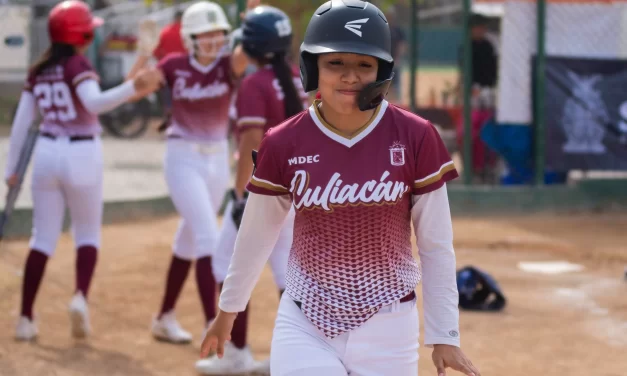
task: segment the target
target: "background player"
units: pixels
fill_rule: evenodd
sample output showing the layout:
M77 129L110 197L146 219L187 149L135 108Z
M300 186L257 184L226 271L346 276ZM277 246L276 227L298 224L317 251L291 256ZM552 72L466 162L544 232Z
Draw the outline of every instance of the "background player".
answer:
M18 178L14 173L26 134L38 111L44 117L40 129L41 135L33 155L32 195L33 201L33 232L30 242L31 249L26 260L22 290L21 311L15 337L20 340L32 340L38 333L33 313L33 305L49 258L53 255L62 228L66 204L72 220L72 233L77 250L76 265L76 290L69 307L73 336L82 338L90 332L87 298L98 255L103 205L102 188L103 170L102 147L99 137L101 130L97 115L110 110L130 99L138 91L155 90L163 78L157 69L140 72L137 78L101 93L97 75L84 54L94 36L94 29L102 24L104 20L92 16L90 9L84 2L71 0L59 3L49 12L48 27L51 45L31 69L19 102L11 133L6 177L8 186L16 184Z
M171 198L178 212L182 217L174 240L173 255L168 272L164 295L159 313L153 321L152 334L158 339L176 343L189 343L192 338L190 333L182 329L175 317L174 308L192 264L195 259L196 280L207 323L215 317L215 294L216 288L211 266L211 257L215 249L218 235L217 212L229 184L228 144L227 140L229 103L232 91L232 79L241 75L247 64L247 59L240 49L236 49L232 55L225 46L231 27L222 8L217 3L202 1L189 6L182 15L181 36L189 52L184 54L170 54L158 63L158 68L162 70L172 98L171 115L166 133L168 138L164 166L166 180ZM129 76L147 63L148 57L139 57Z
M262 142L254 174L247 187L250 192L232 260L220 299L220 310L203 343L201 356L214 349L222 355L237 313L244 311L251 293L272 250L291 204L296 210L293 244L289 260L286 292L281 299L271 347L272 376L337 376L349 374L415 376L418 371L418 315L414 289L422 278L424 286L425 345L434 347L433 360L440 375L448 367L476 376L478 372L460 350L458 298L450 213L445 183L458 175L436 128L427 121L387 103L384 98L394 75L389 26L381 11L371 4L355 0L349 3L333 0L322 5L309 23L301 49L301 75L306 92L320 90L321 98L309 110L270 130ZM411 235L413 221L422 268L412 256Z
M258 6L246 14L241 29L241 43L243 50L256 67L254 72L243 79L238 89L235 105L235 130L238 141L239 158L237 164L235 187L231 192L232 200L226 208L213 267L217 282L221 284L226 276L246 200L246 185L253 171L253 163L250 156L253 149L258 149L265 132L285 120L300 112L305 108L308 98L303 89L297 68L290 66L285 56L291 47L292 31L289 17L279 9L269 6ZM224 358L220 359L215 356L197 362L196 369L203 374L216 375L246 373L254 370L259 371L265 366L269 375L269 362L264 363L257 367L248 347L246 338L248 318L248 309L240 313L234 325L231 341L227 343ZM285 287L285 273L292 240L293 224L293 210L286 220L270 259L270 264L281 295Z

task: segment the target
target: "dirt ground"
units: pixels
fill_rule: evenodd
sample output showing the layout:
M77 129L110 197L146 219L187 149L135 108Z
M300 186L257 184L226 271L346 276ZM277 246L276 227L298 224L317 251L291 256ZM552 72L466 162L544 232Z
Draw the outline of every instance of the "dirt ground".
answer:
M525 376L530 375L558 376L570 375L621 376L627 367L627 282L622 278L623 268L627 263L626 229L627 215L558 216L474 218L454 218L458 267L470 264L480 267L492 274L501 285L508 299L508 307L501 313L461 313L462 347L485 375ZM22 263L26 255L27 241L6 242L0 255L0 375L72 376L77 375L193 375L203 321L194 279L190 276L177 308L178 316L183 326L195 334L193 345L177 346L153 341L149 332L150 320L159 304L170 253L170 244L178 220L173 217L154 221L106 226L103 235L104 242L90 298L94 335L86 341L77 341L70 337L67 307L74 287L74 256L70 237L66 233L60 241L57 255L49 264L35 309L40 328L40 337L36 343L16 343L13 336L18 310ZM258 358L267 357L278 299L270 271L266 270L252 297L251 345ZM541 275L524 272L517 267L518 261L566 260L586 266L582 272L554 275ZM428 348L420 348L420 375L435 375Z

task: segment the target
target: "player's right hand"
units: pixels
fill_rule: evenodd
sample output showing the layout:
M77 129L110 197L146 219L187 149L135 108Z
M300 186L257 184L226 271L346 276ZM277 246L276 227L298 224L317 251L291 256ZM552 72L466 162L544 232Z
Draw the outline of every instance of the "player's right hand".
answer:
M239 230L243 216L245 208L247 197L247 192L244 193L243 198L238 198L237 194L236 194L235 190L232 190L231 193L233 201L233 205L231 211L231 216L234 223L237 229Z
M18 178L17 174L12 174L6 179L6 183L9 188L13 187L14 186L18 183Z
M161 70L157 68L148 68L140 71L134 79L134 85L136 92L141 93L150 93L156 91L160 87L164 80L163 74Z
M224 354L224 343L231 339L231 333L237 313L231 313L220 310L219 311L215 319L209 327L201 346L201 350L200 354L201 358L205 358L215 352L219 358L222 358Z

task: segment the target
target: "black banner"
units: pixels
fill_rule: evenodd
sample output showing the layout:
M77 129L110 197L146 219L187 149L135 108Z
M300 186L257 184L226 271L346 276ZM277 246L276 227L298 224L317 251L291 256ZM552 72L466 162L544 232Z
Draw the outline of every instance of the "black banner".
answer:
M555 171L566 171L575 169L588 170L627 170L627 60L564 58L547 57L546 64L545 124L546 128L545 156L547 169Z

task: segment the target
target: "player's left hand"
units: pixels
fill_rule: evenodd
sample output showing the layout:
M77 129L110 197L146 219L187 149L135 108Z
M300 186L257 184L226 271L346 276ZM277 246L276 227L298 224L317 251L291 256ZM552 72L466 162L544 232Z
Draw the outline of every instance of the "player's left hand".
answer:
M6 179L6 183L9 188L10 188L16 185L18 181L18 177L17 174L12 174Z
M465 355L460 348L455 346L442 344L435 344L432 355L432 359L437 369L438 376L446 376L446 367L461 372L467 376L480 376L480 372Z
M231 339L231 333L235 319L237 315L236 313L230 313L220 310L214 320L210 325L204 338L201 346L201 350L200 354L201 358L206 358L210 354L215 352L220 360L224 354L224 343Z
M261 4L261 0L247 0L247 2L246 11L250 10L260 5ZM241 12L240 15L241 20L243 20L245 16L246 12Z

